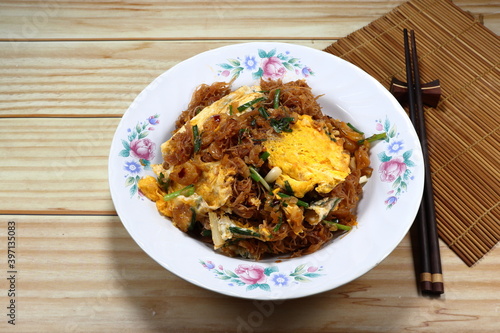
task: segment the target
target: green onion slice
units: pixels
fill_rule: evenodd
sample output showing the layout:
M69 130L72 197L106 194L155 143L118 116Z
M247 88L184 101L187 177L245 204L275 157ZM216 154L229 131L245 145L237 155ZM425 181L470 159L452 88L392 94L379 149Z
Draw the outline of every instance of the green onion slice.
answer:
M280 89L276 89L275 92L273 102L273 107L274 109L278 109L279 108L280 94L281 90Z
M282 218L280 215L278 224L274 227L273 231L276 232L278 232L282 224Z
M264 151L260 156L261 159L265 161L269 158L270 154L268 151Z
M278 119L272 118L274 119L270 119L270 125L272 126L276 133L287 132L292 132L292 128L291 130L290 125L294 120L295 119L292 117L283 117L285 118Z
M382 140L386 139L387 135L386 131L381 133L375 134L365 139L366 140L371 143L372 142L380 140Z
M348 226L341 224L340 223L326 220L323 220L323 222L333 225L335 225L338 229L346 231L349 231L353 228L350 226ZM338 221L337 219L336 221Z
M247 236L256 237L258 238L262 236L258 233L250 229L243 228L232 226L230 226L229 229L230 232L234 234L237 234Z
M168 191L168 188L170 184L170 178L165 178L164 174L162 173L160 173L157 179L158 184L164 191Z
M259 182L264 186L267 191L271 191L271 189L269 185L265 180L253 167L249 166L250 174L251 177L254 181Z
M267 120L268 119L270 115L269 114L264 107L260 107L258 110L260 114L263 118Z
M251 101L244 104L243 104L237 108L239 112L241 112L245 110L255 104L261 101L265 100L265 97L261 97Z
M168 201L173 199L181 195L188 197L195 193L195 188L193 184L185 187L184 188L166 195L163 197L164 201Z
M299 199L298 198L297 205L297 206L301 206L307 208L309 207L309 204L306 202ZM288 198L293 196L280 192L278 192L277 195L283 198Z
M350 123L347 123L348 128L349 127L354 131L360 134L364 134L365 133L359 130Z
M193 132L193 139L194 149L194 153L196 153L200 150L201 146L201 135L199 134L198 125L194 125L192 128Z
M197 217L195 208L191 207L190 208L192 214L191 217L190 225L188 226L188 230L191 231L194 229L196 222L196 217Z

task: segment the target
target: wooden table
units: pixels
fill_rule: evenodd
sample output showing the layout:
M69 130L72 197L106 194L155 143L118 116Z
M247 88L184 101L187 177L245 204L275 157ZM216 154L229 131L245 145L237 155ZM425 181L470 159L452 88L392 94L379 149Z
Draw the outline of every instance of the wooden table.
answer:
M323 49L338 39L360 28L399 5L402 1L179 1L0 1L0 259L0 284L1 332L259 332L401 332L405 331L448 332L500 332L500 253L498 247L474 267L469 268L441 242L446 293L438 299L418 295L415 282L410 241L408 235L389 257L369 273L344 286L315 296L278 303L231 298L199 288L171 274L146 255L127 233L116 214L109 193L107 178L107 159L112 136L121 116L138 93L158 75L178 62L203 51L238 42L253 40L285 41ZM499 2L488 0L457 0L455 4L479 17L495 34L500 32ZM15 254L8 263L9 245ZM5 241L15 233L15 244Z

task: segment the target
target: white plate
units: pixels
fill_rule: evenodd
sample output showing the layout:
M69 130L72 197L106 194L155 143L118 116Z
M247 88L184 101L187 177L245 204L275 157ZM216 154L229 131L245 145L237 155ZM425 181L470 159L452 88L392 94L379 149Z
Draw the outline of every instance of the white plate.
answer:
M301 46L282 43L247 43L224 47L199 54L171 68L154 80L134 101L123 117L114 135L109 158L109 180L112 198L118 214L129 233L145 252L169 271L194 284L227 295L261 300L298 298L336 288L359 277L380 263L399 243L408 231L415 217L422 196L424 171L420 144L409 119L399 104L381 84L356 66L325 52ZM137 180L145 175L154 175L148 165L162 162L160 144L168 139L180 112L186 108L194 90L199 84L230 80L234 75L238 76L232 87L257 83L260 77L282 78L286 81L305 78L316 95L323 95L319 100L324 113L353 124L367 136L384 131L388 132L388 139L375 144L371 151L371 163L374 170L373 175L364 188L364 195L358 207L358 227L347 234L332 241L315 253L294 259L254 261L229 257L216 253L208 246L190 237L174 227L170 221L159 215L154 204L137 192Z

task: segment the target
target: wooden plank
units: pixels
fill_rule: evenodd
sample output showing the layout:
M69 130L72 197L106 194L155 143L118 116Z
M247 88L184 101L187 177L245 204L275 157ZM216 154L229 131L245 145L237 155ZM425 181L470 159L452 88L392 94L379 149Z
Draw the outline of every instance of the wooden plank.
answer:
M270 2L262 0L252 1L237 0L225 1L197 1L194 6L192 1L161 1L123 2L119 3L107 1L55 1L1 1L0 6L0 39L9 41L18 40L70 40L97 39L102 40L159 39L228 38L237 39L266 38L311 39L329 39L343 37L385 14L405 1L400 0L372 1L349 1L341 0L319 1L280 1ZM478 16L487 13L483 18L486 23L492 23L490 28L498 33L500 29L496 4L486 0L456 0L455 4Z
M120 117L126 110L136 96L152 81L167 69L184 60L201 52L242 41L146 42L125 42L23 42L9 43L0 48L0 117L33 117L61 115L94 117L102 115ZM323 50L335 40L315 41L309 40L303 41L296 40L291 42Z
M498 302L500 291L497 269L500 264L498 249L474 268L468 268L441 242L441 250L447 290L445 296L435 299L419 296L416 290L411 254L411 244L408 235L381 264L363 276L339 288L310 297L282 302L266 302L246 300L220 295L192 285L170 273L145 254L128 234L117 217L79 216L22 216L2 216L0 220L0 239L7 239L7 221L16 221L17 316L16 329L25 332L156 332L160 331L179 332L258 332L344 332L349 331L384 332L401 332L410 330L466 332L473 327L481 327L481 332L495 332L498 324ZM0 242L0 253L6 253L6 242ZM5 320L0 323L0 330L4 331L8 328ZM3 307L8 298L2 295Z
M5 40L88 39L125 39L218 38L222 36L235 39L262 38L327 38L340 37L360 28L376 18L386 13L403 1L365 1L353 3L348 1L280 1L270 2L262 0L250 1L239 0L215 1L169 1L114 2L106 1L69 1L55 0L46 2L32 1L3 1L0 5L0 38Z
M70 214L92 213L107 214L114 214L114 209L109 192L107 173L108 156L111 140L119 120L106 118L96 119L69 119L35 118L17 119L0 119L0 157L2 161L0 167L0 213L15 212L19 213L54 212Z

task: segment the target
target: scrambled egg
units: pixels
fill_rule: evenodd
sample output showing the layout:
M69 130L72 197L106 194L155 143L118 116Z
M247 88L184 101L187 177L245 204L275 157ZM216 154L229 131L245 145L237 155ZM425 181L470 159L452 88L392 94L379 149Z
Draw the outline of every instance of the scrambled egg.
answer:
M311 117L307 115L300 115L296 121L291 127L292 132L284 132L269 139L263 143L270 155L268 160L271 167L281 167L282 173L275 182L284 189L286 181L291 187L295 196L301 198L308 192L314 189L320 193L328 193L348 176L350 172L349 166L350 156L344 149L341 141L334 142L322 129L318 129Z
M197 213L204 214L211 210L215 210L223 206L232 194L232 185L234 181L235 170L222 168L220 160L216 162L209 162L202 165L202 172L195 185L196 193L187 197L182 195L171 201L164 201L163 198L167 193L161 189L155 177L146 177L140 180L138 185L142 193L151 200L156 202L157 208L161 214L170 217L176 204L184 203L196 209ZM173 137L161 145L161 150L164 155L171 149L172 138L179 133L186 131L186 126L193 126L197 125L200 132L203 130L204 124L211 116L224 113L229 114L233 112L243 113L250 110L250 108L240 111L236 108L263 96L260 90L260 86L243 86L205 108L175 133ZM165 170L161 164L156 164L151 166L156 175L164 174L166 180L174 167ZM173 182L169 188L169 192L181 190L184 186Z

